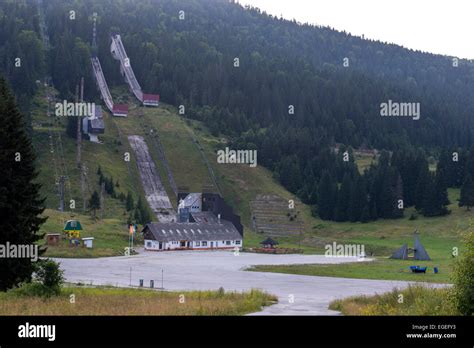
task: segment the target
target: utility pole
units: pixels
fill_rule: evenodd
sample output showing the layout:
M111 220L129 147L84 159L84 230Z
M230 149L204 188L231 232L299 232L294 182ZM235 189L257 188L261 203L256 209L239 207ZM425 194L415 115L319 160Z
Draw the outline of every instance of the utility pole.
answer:
M75 115L77 118L76 142L77 147L76 152L77 150L76 157L76 163L78 168L81 169L80 162L81 164L81 137L82 139L81 132L81 119L79 115ZM75 97L76 101L76 106L79 102L79 87L80 86L76 85L76 93Z
M59 194L60 198L59 205L59 211L64 212L64 184L66 177L66 176L61 175L59 178Z
M299 221L299 249L301 249L301 245L302 231L302 221Z
M84 212L85 214L87 206L86 208L87 203L85 195L85 185L86 173L86 169L85 164L81 164L81 190L83 201L83 214Z

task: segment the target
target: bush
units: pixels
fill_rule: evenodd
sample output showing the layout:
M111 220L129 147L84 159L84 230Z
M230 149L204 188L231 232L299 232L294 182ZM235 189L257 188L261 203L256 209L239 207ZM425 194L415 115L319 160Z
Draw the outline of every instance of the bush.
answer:
M471 225L471 230L467 235L465 239L466 241L466 251L461 256L459 260L455 263L453 279L454 280L453 297L454 304L459 312L463 315L470 316L474 315L474 229Z
M36 276L36 280L45 288L44 291L46 294L53 295L59 295L62 285L64 281L63 272L59 267L59 264L49 259L38 261L35 272Z
M23 284L20 288L13 290L14 294L19 295L17 296L32 297L50 297L54 295L58 295L58 293L54 290L43 285L42 283L38 282L30 282L32 283L27 283Z

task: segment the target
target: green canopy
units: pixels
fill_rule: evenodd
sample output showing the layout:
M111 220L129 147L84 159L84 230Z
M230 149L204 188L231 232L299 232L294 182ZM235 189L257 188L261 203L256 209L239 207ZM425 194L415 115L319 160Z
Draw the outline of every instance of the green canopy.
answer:
M65 225L63 230L66 231L78 231L82 230L82 227L79 221L77 220L68 220Z

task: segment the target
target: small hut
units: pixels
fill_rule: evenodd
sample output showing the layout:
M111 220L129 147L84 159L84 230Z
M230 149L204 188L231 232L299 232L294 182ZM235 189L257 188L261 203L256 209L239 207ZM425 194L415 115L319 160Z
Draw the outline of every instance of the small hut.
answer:
M59 244L60 236L60 234L58 233L48 233L46 236L46 241L47 245L51 246L55 246Z
M80 222L77 220L67 220L65 224L63 231L67 234L69 238L75 239L79 239L80 235L80 231L82 231L82 227Z
M264 247L262 248L269 249L275 249L276 245L280 244L279 243L271 238L268 238L263 241L259 243Z

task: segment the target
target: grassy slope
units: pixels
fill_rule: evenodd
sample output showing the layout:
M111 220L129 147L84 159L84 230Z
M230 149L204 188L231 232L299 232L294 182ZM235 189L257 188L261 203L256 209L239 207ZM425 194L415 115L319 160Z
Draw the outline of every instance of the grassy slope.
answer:
M45 211L45 215L51 217L41 228L42 233L61 233L65 221L72 218L80 220L84 229L81 237L95 237L95 249L91 250L67 248L63 245L59 247L49 247L46 256L66 256L77 257L108 256L121 254L128 243L126 221L128 216L123 203L106 195L105 199L104 220L93 222L90 212L82 212L82 200L79 171L76 166L76 146L75 139L68 137L65 132L66 118L57 121L53 118L48 118L45 111L47 106L44 96L44 91L40 91L35 100L35 108L33 112L33 143L38 155L37 161L40 173L38 180L42 185L42 194L46 199L46 205L49 209ZM114 124L111 115L105 112L105 119L106 133L100 137L105 143L97 144L83 140L82 159L87 168L87 186L86 199L89 199L94 190L101 191L98 182L97 169L100 164L103 173L108 177L113 177L114 182L119 181L119 187L115 187L116 193L131 191L137 199L142 190L133 156L131 157L130 168L131 176L123 156L124 152L131 152L128 142L124 139L120 140L118 129ZM55 184L55 167L60 169L60 157L64 158L65 168L62 172L67 174L69 178L65 185L66 212L62 213L56 210L59 204L59 198ZM55 153L50 152L48 125L53 125L53 139L55 139ZM60 135L64 156L59 155L58 134ZM70 209L69 205L71 199L75 199L76 209Z
M111 288L103 287L95 288L65 287L60 296L46 299L32 296L20 296L13 291L5 293L0 293L0 315L240 315L260 311L262 307L274 303L277 298L257 290L240 293L233 292L221 293L216 291L167 292L139 289ZM70 294L75 294L75 303L70 303ZM179 302L184 295L184 303Z

